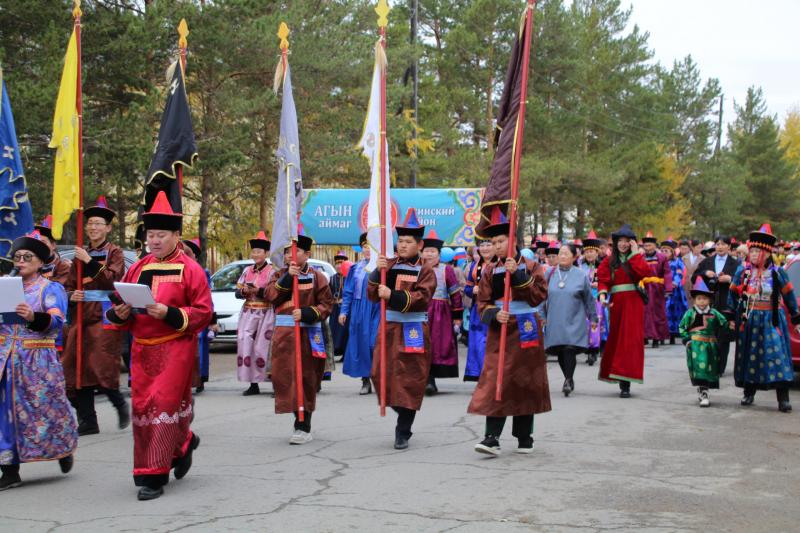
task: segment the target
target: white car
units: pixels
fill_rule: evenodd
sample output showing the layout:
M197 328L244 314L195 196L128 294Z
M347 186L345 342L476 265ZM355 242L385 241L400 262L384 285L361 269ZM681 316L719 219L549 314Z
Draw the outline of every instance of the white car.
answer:
M219 330L215 338L216 341L225 342L236 342L239 317L243 302L244 301L235 297L236 284L245 268L254 263L251 259L232 262L224 266L214 273L211 279L213 305L217 318ZM328 280L337 272L330 263L315 259L309 259L308 263L315 269L322 272Z

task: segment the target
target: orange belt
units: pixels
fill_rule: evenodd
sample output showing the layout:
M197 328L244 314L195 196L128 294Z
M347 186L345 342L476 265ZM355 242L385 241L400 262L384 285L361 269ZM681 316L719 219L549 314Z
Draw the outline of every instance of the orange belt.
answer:
M703 342L716 343L717 341L716 337L712 336L702 335L691 335L691 340L694 341Z
M13 336L9 337L1 334L0 339L0 343L4 343L7 339L11 338L13 340L22 340L22 344L23 348L32 349L51 348L55 348L55 339L27 339L20 337Z
M771 302L757 302L755 303L754 303L751 309L753 310L760 311L770 311L772 310L772 306Z
M644 286L643 285L651 283L657 283L662 284L664 283L664 279L659 277L645 277L640 281L640 285Z
M271 307L271 305L264 302L247 302L243 305L245 309L265 309Z
M134 337L133 340L138 344L145 346L150 346L162 344L179 338L186 335L186 332L177 332L172 334L159 337L147 338L142 338Z

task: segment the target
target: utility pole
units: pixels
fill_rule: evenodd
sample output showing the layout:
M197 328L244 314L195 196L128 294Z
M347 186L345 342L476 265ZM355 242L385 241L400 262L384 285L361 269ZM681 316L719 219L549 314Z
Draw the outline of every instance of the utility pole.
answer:
M720 154L721 148L722 127L723 105L724 98L724 94L721 94L719 100L718 124L717 125L717 136L714 157L718 160Z
M414 56L413 62L411 66L412 86L412 104L414 123L414 127L412 130L412 141L416 141L417 137L416 127L418 124L418 90L419 86L418 79L418 62L416 54L417 31L418 25L418 0L409 0L410 16L410 42ZM410 173L410 187L414 189L417 185L417 172L418 150L416 142L414 142Z

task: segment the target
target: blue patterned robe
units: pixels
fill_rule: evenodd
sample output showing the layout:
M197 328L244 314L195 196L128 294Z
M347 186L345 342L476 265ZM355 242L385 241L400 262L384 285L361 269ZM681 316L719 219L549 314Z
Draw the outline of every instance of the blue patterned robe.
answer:
M66 396L64 375L55 344L63 325L67 307L66 293L59 283L51 282L40 276L25 288L25 299L37 315L31 326L42 329L36 332L15 313L3 313L2 318L4 323L0 324L0 465L59 459L72 454L77 444L77 424Z
M468 350L464 376L464 381L478 381L483 367L488 326L480 320L477 301L474 292L479 283L483 267L489 263L482 259L477 262L471 262L467 270L467 282L465 288L465 293L472 301L469 318Z
M372 302L367 298L368 277L369 273L366 271L367 261L363 259L351 267L344 282L340 312L348 317L348 340L344 357L343 372L349 376L359 378L370 377L372 365L373 348L379 336L380 305ZM330 320L338 322L338 315L332 315Z
M683 289L683 285L685 274L685 266L681 258L671 260L669 264L671 269L674 289L671 294L666 303L666 312L670 335L680 335L679 326L682 319L688 308L688 303L686 293Z
M732 280L729 298L731 308L736 310L738 334L734 376L736 386L764 390L773 389L791 385L794 379L788 325L783 311L778 304L780 297L789 311L793 324L800 324L800 314L792 285L782 267L770 266L759 273L749 264L739 266Z

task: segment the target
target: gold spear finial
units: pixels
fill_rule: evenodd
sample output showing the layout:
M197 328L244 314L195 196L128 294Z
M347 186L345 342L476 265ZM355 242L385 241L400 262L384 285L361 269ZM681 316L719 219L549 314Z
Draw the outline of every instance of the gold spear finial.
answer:
M179 47L184 49L188 47L187 37L189 33L188 25L185 19L181 19L178 27L179 39Z
M379 0L378 4L375 9L375 12L379 15L378 22L378 26L381 28L385 28L388 24L388 16L390 8L386 0Z
M73 3L74 7L72 13L74 18L79 18L82 16L82 12L80 7L81 5L81 0L73 0Z
M285 22L280 22L279 29L277 35L281 39L279 46L283 51L288 50L289 46L288 37L290 32L288 27Z

